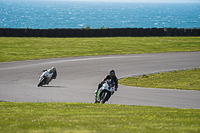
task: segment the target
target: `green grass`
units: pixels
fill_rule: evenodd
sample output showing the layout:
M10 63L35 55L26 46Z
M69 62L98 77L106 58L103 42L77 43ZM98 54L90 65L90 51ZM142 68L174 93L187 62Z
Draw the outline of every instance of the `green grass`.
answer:
M69 57L82 56L105 55L124 54L132 54L147 53L170 52L196 51L200 51L200 37L122 37L100 38L28 38L6 37L0 37L0 62L16 61L27 60L39 59L50 58Z
M198 68L195 69L187 70L176 71L163 73L161 73L145 75L138 77L130 77L124 78L119 81L119 83L124 85L140 87L159 88L175 89L188 90L196 90L200 91L200 69Z
M104 133L108 132L112 133L120 132L118 133L127 132L127 133L134 132L167 132L165 133L174 132L172 133L181 132L193 132L200 133L200 111L197 109L181 109L171 108L140 106L113 105L105 104L97 104L75 103L20 103L0 102L0 132L3 133L20 132L18 133L39 132L100 132Z

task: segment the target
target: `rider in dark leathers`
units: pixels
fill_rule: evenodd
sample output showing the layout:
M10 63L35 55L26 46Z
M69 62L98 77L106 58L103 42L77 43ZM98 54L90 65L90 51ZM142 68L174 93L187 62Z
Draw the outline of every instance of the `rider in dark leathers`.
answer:
M98 91L102 86L105 82L106 80L111 79L111 84L114 84L115 86L115 91L117 91L118 87L118 79L115 74L115 71L114 70L110 70L109 73L110 74L106 76L101 83L98 84L98 88L95 92L95 97Z

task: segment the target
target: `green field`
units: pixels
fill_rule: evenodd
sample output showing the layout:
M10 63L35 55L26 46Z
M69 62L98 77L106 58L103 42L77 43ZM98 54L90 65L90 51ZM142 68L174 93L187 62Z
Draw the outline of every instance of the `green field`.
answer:
M120 105L98 104L74 103L18 103L0 102L0 132L5 133L20 132L18 133L39 132L88 132L117 133L144 132L150 132L154 133L159 132L164 132L168 133L171 132L175 133L177 132L200 133L200 111L197 109L180 109L172 108L154 107L132 106Z
M198 68L196 69L186 70L169 72L145 75L138 77L130 77L124 78L119 81L119 83L124 85L140 87L157 88L175 89L188 90L199 90L200 92L200 69Z
M52 58L67 57L82 56L103 55L126 54L152 53L169 52L197 51L200 51L200 37L121 37L99 38L28 38L6 37L0 37L0 62L16 61L37 59Z

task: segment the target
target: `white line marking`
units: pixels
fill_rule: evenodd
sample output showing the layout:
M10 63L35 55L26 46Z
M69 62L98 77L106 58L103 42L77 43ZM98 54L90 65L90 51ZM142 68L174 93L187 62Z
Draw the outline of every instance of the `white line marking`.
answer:
M61 63L72 62L83 61L96 60L111 59L123 58L132 57L130 58L137 57L142 57L140 56L127 56L121 55L123 56L119 56L105 57L99 57L93 58L95 57L91 58L87 58L75 59L65 60L53 61L45 62L45 61L40 63L27 65L20 66L8 67L4 68L0 68L0 71L7 70L17 69L22 68L31 67L47 64L52 64Z

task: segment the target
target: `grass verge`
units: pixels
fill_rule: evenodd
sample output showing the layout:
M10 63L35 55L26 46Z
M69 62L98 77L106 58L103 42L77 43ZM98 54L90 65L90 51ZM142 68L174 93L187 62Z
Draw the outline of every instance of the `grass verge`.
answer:
M200 113L198 109L185 109L167 108L159 107L137 106L116 105L102 104L71 103L20 103L0 102L0 130L2 133L17 132L83 132L115 132L128 132L126 133L133 132L174 132L172 133L181 132L200 132Z
M140 87L159 88L175 89L188 90L196 90L200 91L200 69L198 68L189 70L174 71L170 72L153 74L145 75L138 77L130 77L124 78L119 81L119 83L124 85Z
M67 57L84 56L103 55L126 54L152 53L165 52L175 52L196 51L200 51L200 37L121 37L99 38L28 38L6 37L0 37L0 62L16 61L37 59L52 58Z

